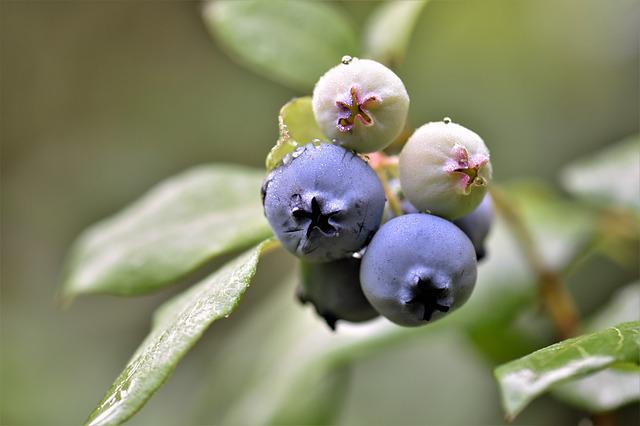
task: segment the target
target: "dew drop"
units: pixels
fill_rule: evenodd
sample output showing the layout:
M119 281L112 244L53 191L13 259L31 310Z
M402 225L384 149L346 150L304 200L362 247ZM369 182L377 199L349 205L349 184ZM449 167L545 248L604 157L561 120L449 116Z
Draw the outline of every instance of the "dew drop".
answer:
M306 149L305 146L300 146L296 148L291 152L285 155L283 159L283 163L286 164L290 162L294 159L298 157L303 153L304 153Z
M353 57L348 55L346 55L341 58L341 63L347 65L351 63L353 59Z
M443 120L444 123L447 124L451 123L451 121L452 121L450 117L444 117Z

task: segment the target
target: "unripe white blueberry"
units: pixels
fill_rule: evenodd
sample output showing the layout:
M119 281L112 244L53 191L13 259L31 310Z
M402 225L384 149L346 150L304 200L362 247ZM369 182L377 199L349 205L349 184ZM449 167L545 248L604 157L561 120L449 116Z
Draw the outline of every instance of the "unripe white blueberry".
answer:
M482 139L474 132L446 118L441 122L430 122L418 128L409 139L400 154L399 165L400 182L404 195L419 211L428 212L452 220L471 212L480 204L486 192L487 186L492 176L492 170L489 151Z
M370 60L345 57L341 63L325 73L315 85L312 102L314 115L318 125L328 138L347 148L363 153L376 151L385 148L399 135L405 126L409 105L409 99L405 86L395 73L380 63Z

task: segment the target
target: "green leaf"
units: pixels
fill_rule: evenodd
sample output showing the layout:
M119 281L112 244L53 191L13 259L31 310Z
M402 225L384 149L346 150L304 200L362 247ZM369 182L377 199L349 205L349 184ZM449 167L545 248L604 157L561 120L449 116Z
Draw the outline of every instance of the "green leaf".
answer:
M322 140L325 136L316 123L312 108L312 104L311 97L307 97L293 98L280 109L278 120L279 124L279 137L276 144L269 153L266 159L266 168L269 171L277 167L280 163L285 155L291 152L296 148L317 139Z
M389 1L377 7L367 22L364 32L364 46L365 56L383 63L391 67L395 66L403 60L409 43L410 37L420 14L428 0L407 0L405 1Z
M552 394L565 402L593 413L599 413L616 409L630 402L640 400L640 371L629 368L610 368L585 377L556 386L552 390ZM638 320L638 306L640 306L640 282L637 282L618 291L609 304L593 318L587 322L585 330L599 330L623 322Z
M233 0L208 1L204 9L205 22L211 32L230 55L240 63L265 76L298 90L309 91L322 74L337 64L344 55L358 55L358 42L354 27L345 17L344 12L337 9L333 5L320 2L272 0L268 1L254 0L237 1Z
M556 386L553 390L553 395L572 405L592 413L601 413L610 411L632 402L640 400L640 371L632 371L614 368L610 368L595 373L583 378Z
M589 158L579 160L565 168L561 175L561 181L563 185L569 192L598 204L607 203L621 204L640 212L640 159L640 135L634 135Z
M495 375L499 383L504 407L508 418L513 419L528 403L551 387L567 380L581 377L589 373L597 372L616 364L631 363L636 365L640 363L639 355L640 345L640 321L621 324L598 332L581 336L563 341L501 366L495 370Z
M83 233L75 243L66 270L63 291L68 298L85 293L104 293L118 295L134 295L152 291L172 283L216 256L247 247L270 236L269 226L263 216L259 193L263 171L236 166L216 165L205 165L188 170L159 184L128 208L112 217L93 226Z
M228 317L234 310L254 276L261 255L276 244L271 240L266 240L225 265L225 266L162 307L150 333L86 422L91 425L121 424L136 413L165 381L182 358L199 339L207 328L216 320Z

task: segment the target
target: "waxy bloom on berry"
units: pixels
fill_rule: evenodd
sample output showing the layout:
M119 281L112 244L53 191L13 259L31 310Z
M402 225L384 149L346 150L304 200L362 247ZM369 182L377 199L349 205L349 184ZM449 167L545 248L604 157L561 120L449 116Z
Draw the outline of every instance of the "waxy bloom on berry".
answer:
M380 225L385 203L385 194L378 176L368 164L353 152L333 144L323 143L310 143L298 148L283 159L283 163L268 175L262 187L264 211L274 233L285 249L308 262L325 262L349 257L366 245Z
M428 214L415 213L396 217L384 224L374 236L363 256L360 271L360 280L364 294L374 308L382 315L397 324L405 326L417 326L426 324L444 316L463 305L471 295L477 278L477 268L476 255L472 243L460 229L447 220Z

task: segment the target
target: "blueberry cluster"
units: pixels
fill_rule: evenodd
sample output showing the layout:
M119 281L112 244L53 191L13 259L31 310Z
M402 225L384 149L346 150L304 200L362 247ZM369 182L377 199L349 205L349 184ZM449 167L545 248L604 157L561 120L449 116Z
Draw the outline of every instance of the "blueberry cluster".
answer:
M388 156L381 152L404 133L410 99L400 78L382 64L369 60L346 57L319 79L313 92L312 105L316 123L326 136L326 140L313 140L289 153L266 178L262 190L264 212L281 245L300 259L302 274L297 296L302 303L311 303L332 329L338 320L361 322L381 315L401 326L419 326L439 318L464 304L471 294L477 278L477 262L485 256L484 242L493 218L493 210L486 189L492 174L488 148L477 134L448 119L423 125L409 137L398 156Z

